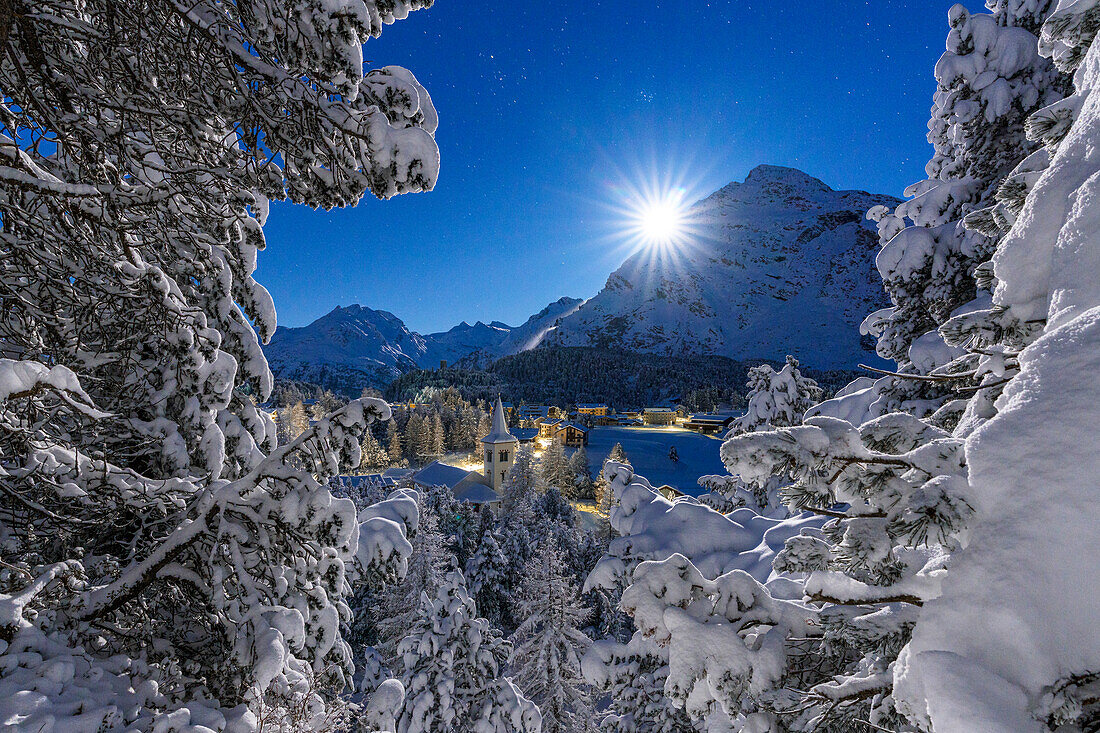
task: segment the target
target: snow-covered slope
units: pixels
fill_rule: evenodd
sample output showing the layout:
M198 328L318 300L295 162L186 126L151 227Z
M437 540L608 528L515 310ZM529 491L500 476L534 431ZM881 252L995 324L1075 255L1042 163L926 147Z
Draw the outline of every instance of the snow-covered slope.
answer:
M510 329L503 339L494 344L487 344L467 353L463 362L472 365L484 366L501 357L518 353L535 348L544 342L547 336L555 330L560 320L569 316L576 312L585 301L581 299L562 297L532 316L523 325Z
M692 207L692 242L671 253L637 252L609 277L602 291L584 304L545 339L546 343L571 346L615 346L629 350L675 354L716 354L739 358L781 358L791 353L808 365L821 368L852 368L861 360L874 359L872 343L861 341L858 326L866 314L888 304L874 260L879 247L873 224L865 219L866 210L878 204L897 205L895 198L858 191L837 191L797 169L761 165L750 172L744 183L732 183Z
M464 322L445 332L422 335L410 330L400 319L391 313L356 305L337 308L307 326L295 328L279 328L264 350L272 370L278 378L305 381L350 394L356 393L364 386L382 387L401 374L420 368L436 368L442 360L452 363L471 356L478 364L537 346L546 332L554 327L560 317L573 313L583 301L565 297L552 303L517 328L500 322L468 324Z

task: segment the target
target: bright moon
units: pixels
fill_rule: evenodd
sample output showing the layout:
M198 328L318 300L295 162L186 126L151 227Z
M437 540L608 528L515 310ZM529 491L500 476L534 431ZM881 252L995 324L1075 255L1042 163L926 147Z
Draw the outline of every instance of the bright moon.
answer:
M660 202L645 210L642 215L642 227L647 237L655 242L665 242L675 239L682 231L681 221L682 217L678 209L669 202Z
M652 245L668 245L682 238L686 233L686 216L680 199L672 194L657 200L650 200L641 203L636 214L638 233L643 240Z

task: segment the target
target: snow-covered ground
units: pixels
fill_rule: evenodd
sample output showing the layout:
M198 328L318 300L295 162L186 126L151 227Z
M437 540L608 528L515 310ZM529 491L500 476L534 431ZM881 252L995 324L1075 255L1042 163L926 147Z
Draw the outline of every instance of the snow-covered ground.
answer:
M595 427L590 430L588 450L590 468L593 476L597 475L612 447L620 442L635 471L644 476L655 486L670 485L689 495L697 496L705 491L697 485L698 478L705 475L727 473L718 453L723 440L680 428L666 427ZM671 446L676 446L680 461L675 462L667 458Z

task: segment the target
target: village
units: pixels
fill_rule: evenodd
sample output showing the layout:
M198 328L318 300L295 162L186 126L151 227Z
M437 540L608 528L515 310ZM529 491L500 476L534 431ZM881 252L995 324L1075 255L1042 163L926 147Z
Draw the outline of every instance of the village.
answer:
M567 484L562 490L579 509L597 512L602 498L596 488L599 471L607 459L626 458L650 475L668 497L699 494L698 478L723 471L718 451L723 436L741 411L728 410L693 414L673 402L641 409L617 411L605 403L579 403L569 406L513 404L497 398L487 419L483 419L476 449L446 451L445 447L425 454L418 465L410 465L392 450L392 465L384 467L366 457L377 453L371 445L364 446L364 471L339 477L346 484L361 487L369 484L388 491L403 484L422 489L445 487L458 501L499 511L503 488L520 451L528 451L540 465L565 458L576 477L556 482ZM390 405L395 415L429 414L439 406L432 402L404 402Z

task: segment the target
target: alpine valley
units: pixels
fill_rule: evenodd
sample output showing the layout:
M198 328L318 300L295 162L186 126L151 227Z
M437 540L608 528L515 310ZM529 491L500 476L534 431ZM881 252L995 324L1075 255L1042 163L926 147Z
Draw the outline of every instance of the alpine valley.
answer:
M357 305L339 307L305 327L278 329L264 351L277 378L314 383L340 392L355 393L363 386L382 387L404 373L439 366L442 361L482 367L500 358L545 345L594 347L672 356L718 355L738 359L780 360L791 353L807 366L823 369L854 369L859 362L876 361L872 339L860 336L859 323L868 314L888 304L875 263L878 246L874 224L866 219L866 211L877 205L897 206L897 198L860 191L839 191L796 169L764 165L751 170L745 181L732 183L695 204L689 214L693 236L680 248L634 253L609 277L602 291L587 301L566 297L554 302L516 328L497 321L459 324L448 331L423 335L412 331L394 314Z

